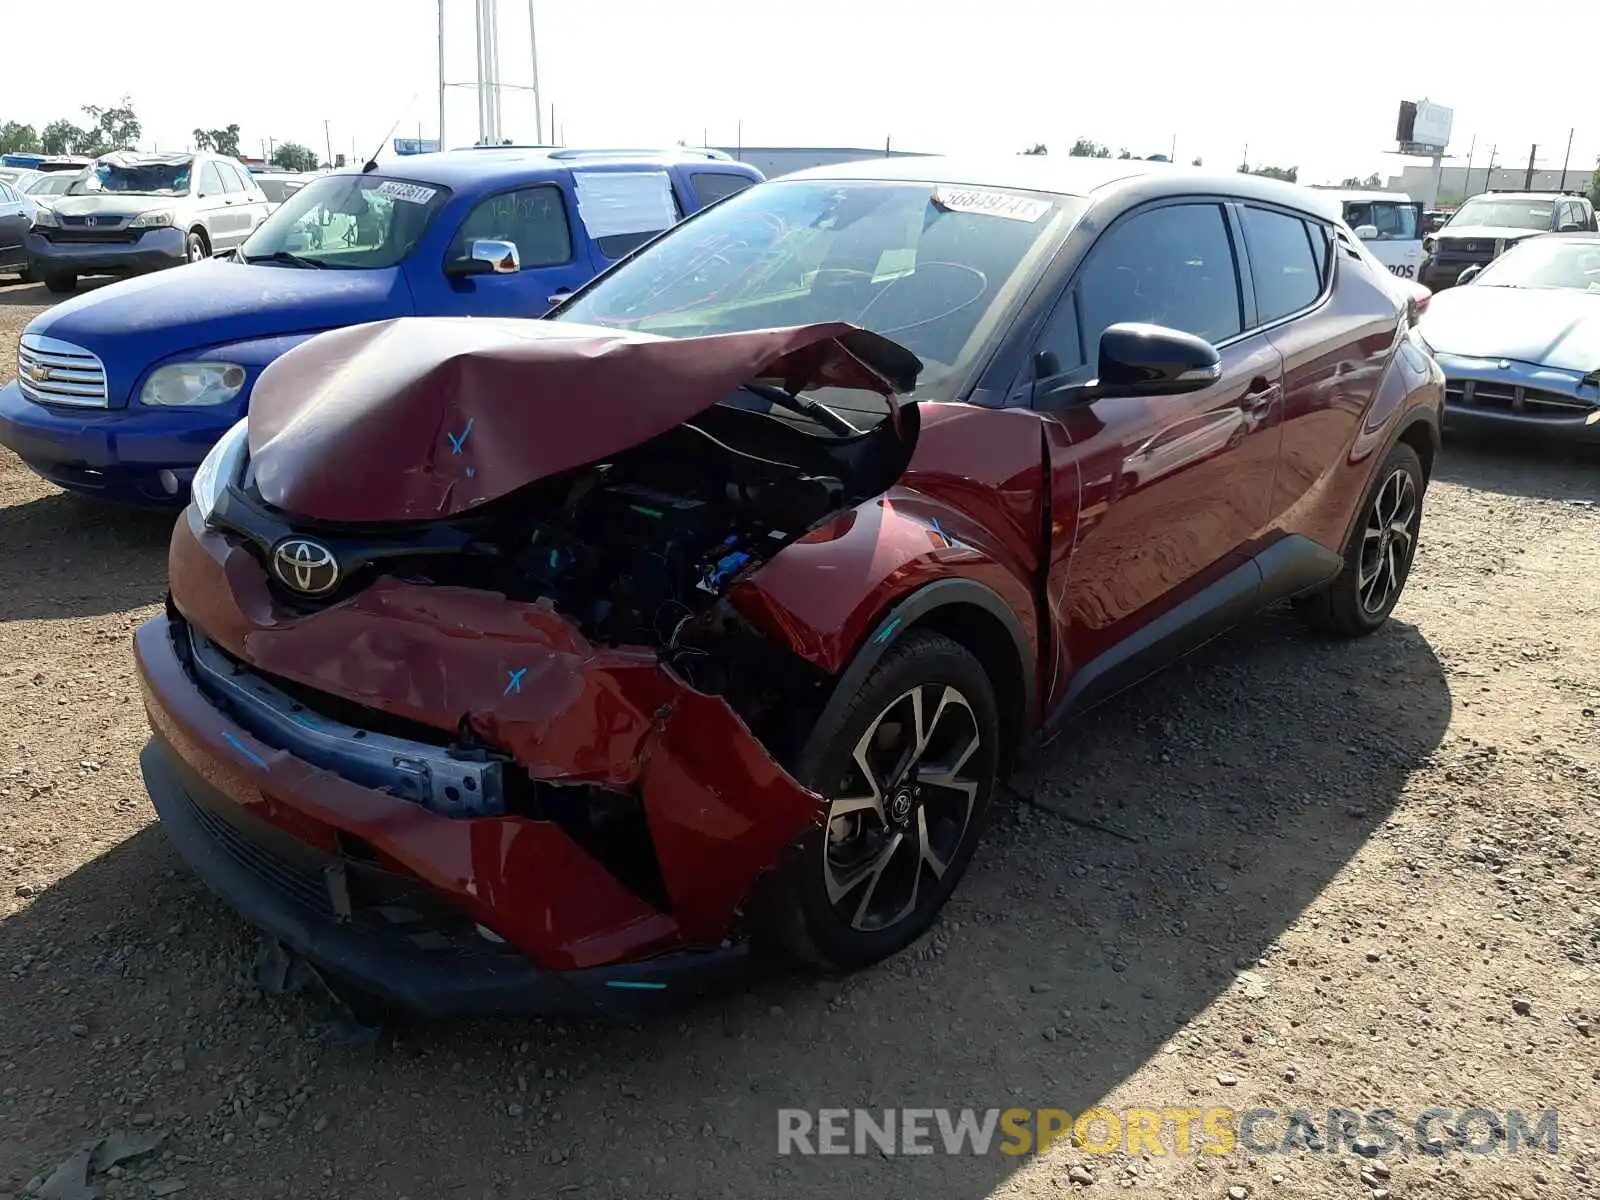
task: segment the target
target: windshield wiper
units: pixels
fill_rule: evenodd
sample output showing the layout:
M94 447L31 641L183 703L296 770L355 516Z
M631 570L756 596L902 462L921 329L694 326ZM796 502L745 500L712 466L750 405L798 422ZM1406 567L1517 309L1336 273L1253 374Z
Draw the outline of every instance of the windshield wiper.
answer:
M841 436L853 436L862 432L835 410L809 397L772 385L755 382L746 382L741 388L773 403L811 418L832 432Z
M277 262L309 269L321 269L323 265L321 262L300 256L284 250L278 250L269 254L252 256L245 256L241 253L239 257L244 263L251 264L267 262Z

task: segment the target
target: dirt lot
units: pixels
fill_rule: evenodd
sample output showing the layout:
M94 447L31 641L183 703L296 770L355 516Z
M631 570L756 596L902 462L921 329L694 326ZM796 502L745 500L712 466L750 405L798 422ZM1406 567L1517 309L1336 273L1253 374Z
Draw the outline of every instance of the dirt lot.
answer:
M367 1051L324 1046L322 1007L308 999L262 998L236 980L251 962L255 939L188 876L155 825L135 765L144 732L128 637L163 595L165 519L104 509L57 493L0 451L0 1197L23 1196L79 1145L105 1131L168 1131L161 1149L99 1180L111 1196L292 1197L1047 1196L1128 1192L1189 1197L1571 1197L1596 1194L1600 1081L1600 852L1593 832L1600 787L1600 460L1453 444L1430 491L1418 567L1393 622L1354 646L1321 643L1280 613L1228 638L1072 730L1018 786L1064 817L1019 803L1006 809L933 938L881 968L841 981L765 977L738 994L643 1028L402 1024ZM777 1108L1048 1105L1076 1112L1097 1105L1275 1110L1254 1138L1281 1142L1289 1109L1305 1109L1328 1140L1328 1108L1395 1109L1404 1142L1374 1165L1350 1153L1212 1154L1163 1132L1164 1155L1095 1154L1061 1141L1046 1156L779 1158ZM1420 1154L1413 1120L1431 1109L1559 1110L1559 1150L1491 1151ZM0 287L0 379L14 373L14 335L44 300L39 288Z

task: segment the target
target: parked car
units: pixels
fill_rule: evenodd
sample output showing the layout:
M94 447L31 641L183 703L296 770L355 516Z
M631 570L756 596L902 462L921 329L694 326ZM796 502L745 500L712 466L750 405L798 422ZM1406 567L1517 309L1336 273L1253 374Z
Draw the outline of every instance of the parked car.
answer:
M1437 232L1449 219L1452 214L1452 210L1425 210L1422 215L1422 231L1424 235Z
M18 190L24 190L27 184L42 174L35 169L24 167L12 167L0 166L0 183L5 183Z
M686 152L613 155L508 149L413 156L382 170L321 175L278 208L229 261L216 260L99 289L35 317L20 338L21 379L0 389L0 437L32 470L64 487L133 503L182 503L197 464L217 438L240 418L260 371L284 350L320 330L411 314L538 316L609 263L706 202L704 192L731 176L746 184L760 180L755 169Z
M217 251L238 247L267 216L267 199L235 159L206 153L158 155L119 152L102 157L75 178L65 193L38 212L26 240L31 271L54 293L71 293L80 275L133 275L200 260Z
M297 173L273 173L257 171L252 173L252 177L267 199L270 212L278 207L291 195L317 176L313 174Z
M54 198L66 195L78 175L71 172L37 172L22 185L20 190L34 199L36 203L47 206L54 204Z
M1461 282L1432 303L1418 329L1446 373L1446 428L1495 433L1513 431L1568 441L1600 442L1600 232L1548 234L1523 240L1487 266L1467 268Z
M754 187L702 212L587 284L544 321L399 319L326 333L280 356L259 379L251 410L207 456L170 544L171 604L135 636L152 731L143 773L169 838L211 889L329 977L425 1011L587 1010L688 994L766 940L815 965L860 968L906 945L926 930L968 866L1000 779L1017 750L1264 606L1287 598L1316 630L1353 637L1381 627L1407 581L1437 442L1443 376L1413 334L1401 289L1317 193L1251 175L1186 173L1141 161L1020 158L993 167L915 157L821 168Z
M1547 232L1597 231L1595 210L1586 197L1556 193L1516 192L1488 192L1468 199L1438 232L1423 239L1425 256L1420 279L1435 292L1453 286L1467 267L1486 265L1506 249L1527 238Z
M1404 279L1416 279L1422 262L1421 206L1405 194L1374 191L1330 191L1329 195L1341 202L1343 219L1368 246L1376 258L1392 273Z
M25 244L25 235L37 210L37 204L31 197L19 190L11 183L0 181L0 273L15 272L25 280L29 279Z

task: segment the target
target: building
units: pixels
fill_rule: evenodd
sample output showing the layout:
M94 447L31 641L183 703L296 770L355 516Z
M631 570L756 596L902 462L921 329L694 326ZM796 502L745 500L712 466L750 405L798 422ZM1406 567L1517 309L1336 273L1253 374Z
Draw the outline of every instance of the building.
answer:
M1496 165L1491 172L1487 163L1471 166L1469 182L1467 166L1443 166L1436 203L1443 206L1453 207L1472 195L1489 190L1588 191L1594 173L1593 167L1568 168L1563 183L1560 169L1533 171L1531 187L1527 182L1526 165ZM1431 185L1432 165L1407 165L1399 175L1389 177L1385 190L1406 193L1414 197L1426 197Z
M842 148L762 147L718 147L733 158L755 167L770 178L812 167L887 157L914 157L919 155L915 152L881 149Z

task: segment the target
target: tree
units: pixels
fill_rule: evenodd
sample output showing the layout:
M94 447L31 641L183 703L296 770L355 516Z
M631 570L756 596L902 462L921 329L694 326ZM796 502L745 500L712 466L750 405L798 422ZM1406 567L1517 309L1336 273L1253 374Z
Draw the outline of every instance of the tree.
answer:
M277 145L270 159L271 163L291 172L307 172L316 170L319 162L318 156L308 147L292 142L284 142Z
M33 126L11 121L0 124L0 153L39 153L41 148L39 137Z
M223 128L208 130L197 128L193 132L194 142L198 149L211 151L220 154L237 157L240 153L239 142L239 124L233 123Z
M1111 158L1111 152L1105 145L1086 138L1079 137L1069 151L1069 156L1097 158Z
M87 144L79 148L79 153L100 154L115 150L135 148L142 134L142 127L132 107L131 98L124 94L116 106L104 108L92 105L83 106L82 110L92 123L85 131Z
M1134 155L1125 147L1120 150L1117 156L1118 160L1130 160L1134 158Z
M87 140L87 134L70 121L60 118L45 126L40 135L41 152L48 155L58 155L78 153Z
M1238 167L1238 172L1270 178L1292 183L1297 182L1298 167L1283 168L1274 166L1266 166L1251 168L1247 163L1243 163Z
M1363 178L1356 176L1345 177L1340 186L1349 189L1381 190L1383 186L1382 180L1378 172L1374 172Z
M1591 179L1589 190L1590 202L1600 209L1600 158L1597 158L1596 167Z
M1035 143L1032 147L1019 153L1026 155L1031 155L1042 156L1048 154L1047 146L1043 143Z
M1197 156L1192 161L1192 166L1198 168L1203 166L1203 157Z

